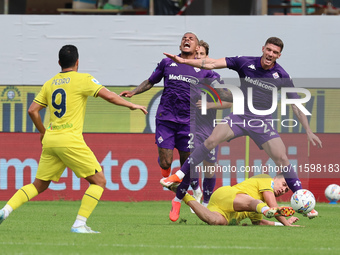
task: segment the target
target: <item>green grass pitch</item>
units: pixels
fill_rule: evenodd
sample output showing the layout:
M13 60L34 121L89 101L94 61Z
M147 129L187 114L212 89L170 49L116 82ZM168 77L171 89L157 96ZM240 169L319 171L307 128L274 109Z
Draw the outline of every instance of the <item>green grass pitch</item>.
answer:
M317 219L310 220L297 214L300 219L299 224L305 226L298 228L267 226L209 226L199 220L196 215L192 214L187 206L183 203L181 210L181 217L176 223L170 222L168 215L171 205L171 201L151 202L115 202L101 201L88 221L88 225L93 229L101 232L101 234L81 234L69 233L81 201L68 201L38 202L32 201L22 206L0 225L0 254L134 254L265 254L296 254L300 255L327 254L340 254L339 232L340 224L340 205L331 205L324 203L318 203L316 207L320 215Z

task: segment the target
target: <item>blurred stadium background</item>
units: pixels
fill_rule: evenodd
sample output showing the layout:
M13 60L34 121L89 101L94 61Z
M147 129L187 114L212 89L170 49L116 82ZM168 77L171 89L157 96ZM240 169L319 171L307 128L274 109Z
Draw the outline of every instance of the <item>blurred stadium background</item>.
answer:
M340 105L338 99L340 95L340 56L338 44L340 35L337 30L340 24L337 7L340 1L308 1L295 7L293 1L242 1L242 5L236 1L126 1L112 9L101 9L108 1L95 2L94 9L72 9L72 1L26 1L0 1L0 22L1 40L0 56L0 200L7 200L18 188L34 179L41 150L38 135L27 114L27 109L43 83L60 70L57 61L57 53L63 44L73 44L78 47L80 55L80 72L90 73L111 90L117 93L138 85L149 76L163 56L162 52L177 53L181 37L186 31L192 31L210 44L210 57L215 58L239 55L260 55L262 46L268 37L277 36L284 40L285 46L279 62L293 78L296 86L306 88L312 93L312 98L305 107L311 112L310 125L322 140L324 148L318 149L307 143L306 136L300 126L292 128L277 127L287 148L287 153L292 164L296 166L304 187L311 190L319 202L326 202L323 191L331 183L340 184L338 150L340 139ZM132 98L133 102L147 106L150 112L147 116L109 105L101 99L89 98L84 129L85 140L95 153L104 170L108 184L103 196L103 200L123 201L170 200L173 195L158 184L161 177L157 160L157 148L154 142L154 117L162 87L162 82L147 92ZM251 142L246 153L246 138L220 145L218 155L219 165L232 165L239 169L249 161L250 166L271 165L271 160ZM70 170L66 169L59 183L53 183L47 191L35 200L79 200L88 185L74 176ZM216 186L235 184L248 176L245 172L239 171L233 173L219 173ZM234 72L224 69L218 71L225 81L237 85L237 77ZM177 152L172 167L174 171L180 167ZM218 113L218 117L225 116L231 110L223 110ZM48 120L48 112L42 112L42 119ZM291 192L280 199L288 202ZM291 111L289 117L294 118Z

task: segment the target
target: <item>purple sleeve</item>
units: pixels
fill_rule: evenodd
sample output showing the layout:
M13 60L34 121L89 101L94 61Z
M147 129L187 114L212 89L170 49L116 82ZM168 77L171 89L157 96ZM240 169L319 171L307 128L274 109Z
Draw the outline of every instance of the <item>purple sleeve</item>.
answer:
M282 71L282 77L284 80L284 87L295 87L291 78L287 72L286 74L285 70L283 73ZM287 97L290 99L298 99L301 97L295 92L291 93L287 93Z
M221 76L217 73L213 71L212 73L213 73L211 78L212 80L211 84L214 88L214 84L216 84L216 82L220 84L224 84L224 82L221 78Z
M227 68L237 71L238 70L240 65L238 60L241 58L237 57L226 57L225 59L227 64Z
M214 71L213 72L213 78L214 78L219 81L221 80L221 78L219 74Z
M149 78L149 82L153 84L156 84L160 82L164 76L164 68L166 65L166 59L162 59L160 63L157 64L157 66Z

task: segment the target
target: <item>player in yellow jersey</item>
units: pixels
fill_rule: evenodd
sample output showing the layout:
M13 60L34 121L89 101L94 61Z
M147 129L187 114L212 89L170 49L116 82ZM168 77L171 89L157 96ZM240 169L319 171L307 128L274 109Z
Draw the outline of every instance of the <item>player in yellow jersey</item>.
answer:
M59 52L59 63L62 71L44 84L41 90L30 106L28 112L34 124L39 131L42 144L42 152L37 172L36 177L33 183L24 186L14 194L4 207L0 211L0 224L8 217L11 212L47 189L51 181L58 181L65 168L68 167L75 173L77 177L86 179L90 184L89 188L85 191L77 217L71 229L71 232L80 233L100 233L92 230L86 224L87 220L96 206L104 190L106 184L106 180L101 167L92 151L85 143L82 133L87 100L88 96L100 97L113 104L130 108L132 110L139 109L146 115L146 107L134 104L125 100L115 93L110 91L100 84L94 77L89 74L83 73L78 73L79 59L78 49L72 45L64 45ZM50 121L46 130L40 117L39 111L48 106L50 113Z
M275 197L285 194L289 189L285 179L281 173L272 179L269 175L263 174L254 176L240 183L233 186L226 186L218 188L212 195L207 208L200 204L191 196L187 193L184 198L183 201L191 207L199 218L210 225L238 225L242 219L249 218L253 224L257 225L298 226L292 224L299 220L297 217L285 218L294 214L294 210L290 207L278 207ZM263 214L268 218L275 217L279 222L275 222L262 219Z

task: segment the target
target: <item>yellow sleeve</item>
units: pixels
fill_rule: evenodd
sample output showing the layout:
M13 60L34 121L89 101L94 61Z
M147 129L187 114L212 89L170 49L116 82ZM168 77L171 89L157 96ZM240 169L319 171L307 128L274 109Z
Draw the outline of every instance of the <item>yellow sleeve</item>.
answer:
M83 91L85 95L90 96L97 97L98 95L98 93L104 86L97 80L91 75L88 74L86 77L86 79L84 89Z
M41 89L37 96L35 97L33 101L38 104L44 107L47 107L48 105L47 99L45 95L45 93L46 89L45 84Z
M274 192L273 187L274 189L274 183L272 179L273 178L263 178L259 179L259 192L270 191Z

